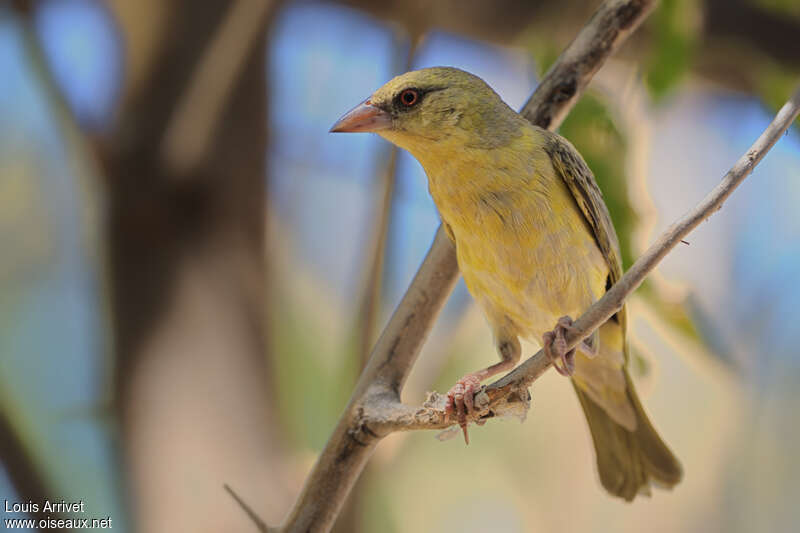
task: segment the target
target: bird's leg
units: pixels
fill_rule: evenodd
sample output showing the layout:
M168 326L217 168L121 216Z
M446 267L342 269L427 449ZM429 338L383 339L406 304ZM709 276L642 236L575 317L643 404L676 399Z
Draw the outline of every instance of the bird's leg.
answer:
M572 376L575 369L575 352L576 348L569 350L566 349L566 340L565 336L566 332L574 329L572 325L573 321L570 316L562 316L558 320L554 329L543 334L543 349L545 354L552 362L555 369L563 376ZM588 338L582 341L577 348L588 357L593 358L597 353L597 331Z
M463 432L465 441L469 445L469 440L467 428L467 416L474 412L474 395L480 388L481 381L502 372L513 368L520 358L521 354L521 347L518 339L514 337L497 341L497 349L502 361L479 371L465 375L449 390L447 402L445 408L445 421L449 421L455 414Z

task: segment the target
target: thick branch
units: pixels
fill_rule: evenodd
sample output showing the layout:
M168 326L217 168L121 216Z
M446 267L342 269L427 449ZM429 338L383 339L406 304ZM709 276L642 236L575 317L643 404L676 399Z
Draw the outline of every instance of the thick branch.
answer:
M626 300L665 256L690 232L721 208L724 202L751 172L800 114L800 87L781 109L770 124L744 155L740 158L719 183L698 205L669 227L648 249L609 291L580 317L566 335L568 349L576 346L620 310ZM526 411L529 398L527 387L548 369L551 363L541 350L508 374L476 394L475 404L478 409L472 420L480 420L506 414L520 414L520 403ZM369 427L370 431L382 436L393 431L424 429L443 429L456 421L445 422L442 410L442 398L434 393L420 409L402 404L378 405L365 412L361 423Z
M208 148L230 96L250 56L252 48L259 44L267 19L273 14L278 0L239 0L229 6L224 20L220 25L187 86L184 96L180 98L166 130L162 148L162 156L176 176L184 176L200 163Z
M329 531L348 493L377 444L378 436L363 422L365 408L396 403L403 385L430 329L458 277L458 269L453 246L440 227L432 246L415 278L380 338L348 404L337 426L313 468L297 501L281 530L289 532L320 532ZM649 13L655 5L655 0L606 0L581 32L553 66L523 111L526 117L545 127L556 128L587 85L592 75Z

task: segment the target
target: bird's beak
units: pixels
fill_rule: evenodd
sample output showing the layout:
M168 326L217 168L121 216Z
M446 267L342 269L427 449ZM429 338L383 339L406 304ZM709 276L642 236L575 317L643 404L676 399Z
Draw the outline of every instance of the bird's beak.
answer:
M344 115L331 127L330 132L375 132L391 128L392 123L392 118L390 114L371 104L369 98Z

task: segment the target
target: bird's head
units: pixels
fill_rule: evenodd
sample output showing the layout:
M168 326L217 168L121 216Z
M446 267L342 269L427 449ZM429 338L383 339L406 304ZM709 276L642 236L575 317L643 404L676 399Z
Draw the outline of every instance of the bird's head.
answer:
M422 159L426 152L457 149L465 147L481 147L490 148L504 142L511 136L518 135L520 117L504 103L498 95L479 77L455 68L435 67L405 73L394 78L345 115L331 128L331 132L374 132Z

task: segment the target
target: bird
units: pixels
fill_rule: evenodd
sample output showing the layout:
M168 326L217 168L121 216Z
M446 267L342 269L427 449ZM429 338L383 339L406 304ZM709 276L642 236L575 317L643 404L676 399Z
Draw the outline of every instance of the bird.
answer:
M454 244L459 268L469 292L482 311L491 330L500 362L462 377L448 393L445 417L457 417L468 443L466 416L474 411L474 395L483 380L514 368L521 356L520 338L540 344L558 372L570 379L584 411L594 445L600 481L608 492L631 502L638 494L650 495L650 487L673 488L682 478L681 464L653 427L639 399L627 368L630 356L626 335L626 311L624 307L575 349L566 350L565 335L576 317L599 299L623 275L618 241L611 218L593 174L575 147L562 136L534 125L507 105L483 79L455 67L430 67L401 74L386 83L336 122L330 132L373 132L417 158L427 175L428 187L447 234Z

